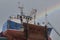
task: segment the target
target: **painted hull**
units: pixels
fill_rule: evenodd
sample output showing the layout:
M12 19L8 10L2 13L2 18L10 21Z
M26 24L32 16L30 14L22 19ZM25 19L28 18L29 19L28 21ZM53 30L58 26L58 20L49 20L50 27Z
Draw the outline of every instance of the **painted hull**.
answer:
M41 26L39 26L32 24L28 24L29 29L28 30L28 40L46 40L45 33L45 27ZM6 36L8 39L9 40L16 40L14 39L19 40L26 40L26 36L25 32L26 32L24 28L24 31L20 31L12 30L7 30L3 33L5 37ZM25 23L22 25L25 27L28 25ZM52 40L51 39L48 35L48 40Z

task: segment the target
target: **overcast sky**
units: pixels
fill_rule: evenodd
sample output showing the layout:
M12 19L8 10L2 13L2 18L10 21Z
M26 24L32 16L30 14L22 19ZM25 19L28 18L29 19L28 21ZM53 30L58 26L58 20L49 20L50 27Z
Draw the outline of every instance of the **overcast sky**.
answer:
M9 16L18 14L19 12L18 5L18 1L22 2L20 3L23 4L24 8L24 12L26 13L27 12L28 14L30 12L32 8L36 8L39 14L40 13L45 11L45 8L50 8L50 7L59 3L60 3L60 0L0 0L0 28L1 26L0 30L3 30L1 29L4 23L5 23ZM59 28L60 30L60 17L59 19L60 15L60 8L58 11L57 9L54 13L53 11L49 16L48 14L48 19L51 23L58 31L60 34ZM42 19L41 19L39 20L44 20ZM59 40L59 39L58 38L58 40ZM26 12L25 12L25 11L26 11Z

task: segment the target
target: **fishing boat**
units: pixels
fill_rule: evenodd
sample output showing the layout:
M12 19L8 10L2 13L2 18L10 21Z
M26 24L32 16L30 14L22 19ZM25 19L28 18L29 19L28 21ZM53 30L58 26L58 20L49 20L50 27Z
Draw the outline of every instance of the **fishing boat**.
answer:
M36 15L37 10L35 9L32 10L34 11L30 12L34 14L34 23L30 23L29 21L31 21L33 17L30 15L29 17L27 14L27 16L23 14L23 7L20 7L19 5L19 9L21 9L21 15L14 16L10 16L8 20L7 18L7 21L4 23L2 33L3 37L4 37L8 38L5 40L52 40L50 37L50 33L52 29L53 28L47 28L47 25L43 26L41 24L40 26L38 22L38 24L35 23Z
M24 24L18 23L21 21L18 19L12 18L14 19L6 20L8 21L4 24L3 29L3 35L9 39L7 40L46 40L48 37L49 39L50 40L50 37L49 37L51 30L51 28L46 28L46 27L41 25L29 24L30 23L26 24L28 23L22 23ZM6 27L6 28L5 29L5 27ZM48 32L50 33L47 33Z

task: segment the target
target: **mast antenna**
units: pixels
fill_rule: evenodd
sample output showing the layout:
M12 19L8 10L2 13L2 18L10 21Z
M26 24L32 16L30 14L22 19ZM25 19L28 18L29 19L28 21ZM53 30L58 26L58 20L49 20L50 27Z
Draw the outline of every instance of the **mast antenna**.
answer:
M21 6L20 7L20 2L18 2L18 7L20 10L22 16L23 14L23 7L24 9L23 5Z

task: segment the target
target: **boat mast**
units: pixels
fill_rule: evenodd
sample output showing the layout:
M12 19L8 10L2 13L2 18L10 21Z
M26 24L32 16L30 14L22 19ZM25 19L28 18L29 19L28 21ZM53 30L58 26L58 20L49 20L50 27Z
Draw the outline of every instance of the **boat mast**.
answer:
M33 16L34 18L34 24L36 24L35 18L36 20L36 15L37 9L32 9L30 16L35 15Z
M28 16L23 16L23 6L19 6L18 8L19 8L21 12L20 11L21 15L20 18L22 26L23 24L23 17L26 17L27 25L26 27L24 27L25 34L26 40L28 40L28 24L29 19ZM20 2L17 3L20 5Z
M35 23L36 15L37 10L35 8L34 10L34 24L37 24Z
M21 13L20 19L22 25L23 23L23 18L22 20L23 12L23 8L25 7L21 6L20 7L20 2L18 2L18 6L19 4L18 8L20 9L20 15Z
M47 17L47 9L44 10L46 10L45 15L45 34L46 40L48 40L48 35L47 26L48 22Z

